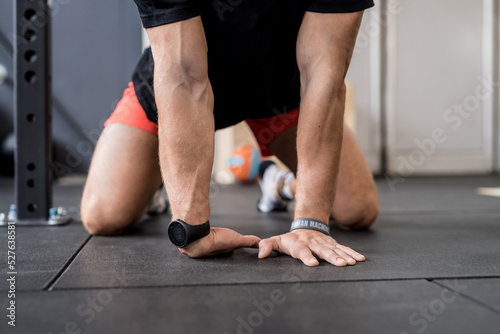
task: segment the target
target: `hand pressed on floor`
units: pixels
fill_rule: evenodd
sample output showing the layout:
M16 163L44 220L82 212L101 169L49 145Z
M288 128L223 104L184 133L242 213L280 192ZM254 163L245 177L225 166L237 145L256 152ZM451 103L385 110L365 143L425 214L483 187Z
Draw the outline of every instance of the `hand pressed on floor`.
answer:
M319 265L318 258L323 259L336 266L354 265L358 261L366 261L364 256L348 247L339 244L331 237L317 231L302 229L298 229L288 233L262 240L259 244L259 258L267 258L273 250L279 252L289 255L300 260L307 266L315 266Z
M239 248L258 248L261 239L252 235L243 235L233 230L225 228L211 228L210 234L205 237L194 242L183 248L179 248L180 252L192 258L198 258L211 256L219 254L227 253Z

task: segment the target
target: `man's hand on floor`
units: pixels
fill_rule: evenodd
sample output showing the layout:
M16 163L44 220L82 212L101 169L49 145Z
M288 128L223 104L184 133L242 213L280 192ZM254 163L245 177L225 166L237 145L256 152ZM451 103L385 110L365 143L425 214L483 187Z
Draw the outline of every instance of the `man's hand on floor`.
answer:
M242 235L233 230L225 228L211 228L210 234L205 237L194 242L183 248L179 248L180 252L192 258L199 258L211 256L219 254L227 253L239 248L258 248L261 239L252 235Z
M365 261L365 257L357 252L348 247L339 244L332 238L320 232L303 229L299 229L288 233L262 240L259 244L259 258L267 258L273 250L279 252L290 255L294 258L299 259L307 266L315 266L319 265L318 258L323 259L336 266L354 265L358 261Z

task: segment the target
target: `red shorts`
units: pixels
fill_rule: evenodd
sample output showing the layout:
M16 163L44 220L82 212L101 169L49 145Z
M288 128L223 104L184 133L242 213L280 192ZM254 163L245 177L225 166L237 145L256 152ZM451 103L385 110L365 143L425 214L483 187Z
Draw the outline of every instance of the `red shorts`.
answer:
M129 87L125 90L122 98L117 105L114 111L104 124L105 126L116 123L127 125L142 129L155 135L158 135L158 128L157 124L148 119L145 112L137 99L134 88L133 83L129 82ZM278 136L288 129L298 124L299 110L298 108L283 114L279 114L273 117L260 119L245 119L253 133L259 145L263 157L272 155L267 146Z

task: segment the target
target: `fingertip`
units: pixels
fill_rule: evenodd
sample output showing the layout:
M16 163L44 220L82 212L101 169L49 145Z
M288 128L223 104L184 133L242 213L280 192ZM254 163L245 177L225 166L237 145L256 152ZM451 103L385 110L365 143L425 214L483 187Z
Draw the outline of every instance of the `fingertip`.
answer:
M337 257L336 261L336 265L339 266L346 266L348 264L347 261L346 261L343 259L339 257Z
M356 260L352 258L348 258L347 260L347 264L350 265L355 265L357 261Z
M251 235L253 236L249 236L250 244L251 244L250 247L254 248L258 248L261 241L261 238Z
M258 258L264 258L268 257L271 252L271 248L269 244L269 241L265 240L261 240L258 245L259 249Z
M259 260L260 259L267 258L269 256L270 252L269 248L265 247L260 247L258 255Z
M303 262L308 266L317 266L319 265L319 261L316 258L312 257L307 259L305 259L307 260Z
M360 261L361 262L366 260L365 256L361 255L362 254L358 254L355 256L352 257L357 261Z
M257 237L252 235L245 235L241 237L240 242L240 247L255 248L257 248L259 244L260 240L261 239Z

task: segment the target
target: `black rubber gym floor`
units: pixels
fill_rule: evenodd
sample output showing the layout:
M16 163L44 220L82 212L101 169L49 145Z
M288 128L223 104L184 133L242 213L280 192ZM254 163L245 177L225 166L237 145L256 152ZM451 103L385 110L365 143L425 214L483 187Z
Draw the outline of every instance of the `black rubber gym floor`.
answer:
M500 197L477 195L477 187L500 187L500 177L455 177L451 178L412 178L391 186L385 179L377 180L381 205L380 217L370 231L348 232L333 228L333 237L366 255L367 261L351 267L338 268L322 262L318 268L308 268L292 258L276 254L270 259L258 260L256 250L237 250L231 254L207 259L194 260L181 255L167 239L166 228L169 216L147 218L126 230L121 237L90 237L78 221L63 227L17 227L17 257L16 328L9 327L3 314L0 333L322 333L498 333L500 326ZM259 214L254 207L260 191L256 186L213 186L211 223L215 226L231 227L242 233L265 237L288 231L291 213ZM76 218L82 185L67 183L55 187L55 205L66 205ZM4 279L0 280L1 308L7 313L7 231L0 227L0 269ZM0 180L0 211L6 211L13 198L11 180Z

